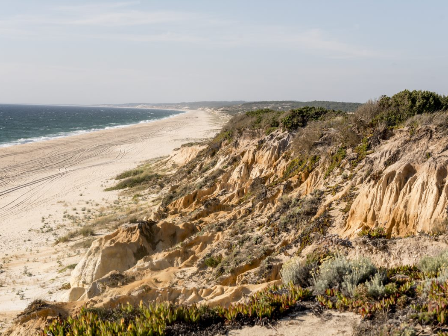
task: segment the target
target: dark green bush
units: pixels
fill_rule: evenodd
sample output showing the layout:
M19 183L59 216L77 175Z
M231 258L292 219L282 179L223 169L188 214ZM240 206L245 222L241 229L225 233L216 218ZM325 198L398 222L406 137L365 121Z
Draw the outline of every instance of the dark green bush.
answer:
M345 113L341 111L329 110L324 108L318 107L313 107L307 106L298 109L290 110L282 119L282 123L283 127L289 131L293 131L300 127L306 127L309 121L320 120L324 115L331 114L335 116L341 114Z
M222 256L215 257L211 256L211 257L205 259L205 265L209 267L215 268L216 267L220 264L222 260Z
M404 90L390 97L384 95L378 100L377 105L380 113L374 118L374 122L384 121L390 127L396 126L413 116L425 113L434 113L434 112L448 109L448 101L447 97L428 91L413 90L415 91Z
M358 235L361 237L367 237L372 239L379 238L386 238L387 236L386 231L383 227L380 227L376 228L365 228L360 231Z

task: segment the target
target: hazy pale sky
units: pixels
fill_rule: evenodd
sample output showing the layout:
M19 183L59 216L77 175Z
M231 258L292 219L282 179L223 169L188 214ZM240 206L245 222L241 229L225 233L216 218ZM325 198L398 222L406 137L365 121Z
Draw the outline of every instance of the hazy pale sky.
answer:
M170 102L210 100L330 100L363 102L384 94L391 95L404 89L422 89L448 94L448 1L378 0L329 0L325 1L259 0L164 0L130 1L0 0L0 103L81 104L143 102Z

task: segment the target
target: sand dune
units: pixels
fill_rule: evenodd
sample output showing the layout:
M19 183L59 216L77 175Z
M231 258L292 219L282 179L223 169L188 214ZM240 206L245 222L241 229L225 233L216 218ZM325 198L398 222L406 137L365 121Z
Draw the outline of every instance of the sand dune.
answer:
M2 266L0 277L0 312L23 309L30 300L37 298L53 299L52 292L64 281L56 278L58 266L62 262L55 256L62 252L53 247L55 233L64 224L60 220L66 207L74 207L87 200L93 200L101 205L117 197L117 192L105 192L104 188L114 183L111 179L117 174L144 161L169 154L173 149L187 142L196 141L214 135L222 125L226 117L213 112L201 111L189 111L186 113L154 122L115 129L101 131L43 142L9 147L0 149L0 255ZM67 255L63 263L77 262L79 255Z

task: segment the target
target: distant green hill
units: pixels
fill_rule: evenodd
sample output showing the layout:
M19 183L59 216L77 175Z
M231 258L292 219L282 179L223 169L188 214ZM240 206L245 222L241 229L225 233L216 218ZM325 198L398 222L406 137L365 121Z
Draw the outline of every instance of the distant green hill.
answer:
M299 108L307 106L316 107L322 107L328 109L335 110L339 110L347 112L351 112L356 110L362 103L345 102L325 101L311 101L307 102L295 101L261 101L259 102L247 102L242 104L223 107L222 106L221 110L230 114L236 114L242 112L253 110L264 109L269 109L283 111Z

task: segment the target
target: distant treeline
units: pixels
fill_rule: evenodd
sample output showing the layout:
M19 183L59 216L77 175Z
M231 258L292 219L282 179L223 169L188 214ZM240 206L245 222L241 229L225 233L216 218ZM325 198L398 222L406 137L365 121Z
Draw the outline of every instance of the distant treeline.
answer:
M288 111L286 110L296 109L308 106L311 107L318 107L330 110L337 110L347 112L352 112L356 110L362 104L360 103L347 102L325 101L311 101L307 102L295 101L262 101L258 102L249 102L237 105L229 106L221 108L221 110L230 114L238 114L238 113L252 110L267 109L282 111Z

